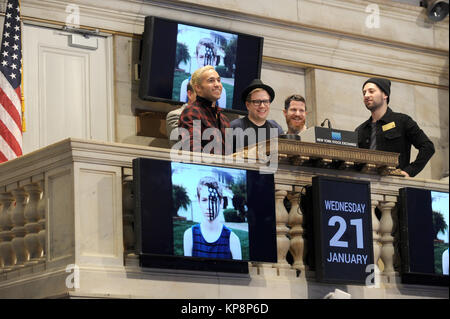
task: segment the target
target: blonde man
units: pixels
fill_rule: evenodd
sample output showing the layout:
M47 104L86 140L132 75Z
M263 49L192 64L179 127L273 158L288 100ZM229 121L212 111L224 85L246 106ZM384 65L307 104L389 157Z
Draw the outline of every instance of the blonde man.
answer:
M194 152L202 152L206 145L209 147L207 152L222 155L223 155L225 150L225 129L229 127L229 121L226 116L222 113L222 109L215 104L220 97L223 89L220 77L213 67L209 65L200 68L195 71L191 78L191 82L196 94L196 100L192 103L186 106L180 116L178 128L184 128L181 131L182 141L189 141L189 149ZM210 131L203 137L203 132L209 128L215 128L215 130Z

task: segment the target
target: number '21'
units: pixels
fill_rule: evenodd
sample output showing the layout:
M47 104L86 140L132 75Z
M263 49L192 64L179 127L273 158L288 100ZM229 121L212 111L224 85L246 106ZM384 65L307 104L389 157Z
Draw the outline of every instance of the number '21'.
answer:
M342 236L345 232L347 228L347 224L344 218L337 216L332 216L328 222L328 226L335 226L337 222L340 226L334 236L330 239L329 244L331 246L348 248L348 242L346 241L340 240ZM364 249L363 234L362 223L362 219L351 219L350 222L351 225L356 227L356 240L358 249Z

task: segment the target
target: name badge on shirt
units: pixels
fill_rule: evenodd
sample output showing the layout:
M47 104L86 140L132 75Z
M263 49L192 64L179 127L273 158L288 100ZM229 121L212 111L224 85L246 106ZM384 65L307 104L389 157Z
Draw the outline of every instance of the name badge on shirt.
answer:
M395 122L393 122L395 121L391 122L382 126L382 128L383 132L389 130L393 128L395 128Z

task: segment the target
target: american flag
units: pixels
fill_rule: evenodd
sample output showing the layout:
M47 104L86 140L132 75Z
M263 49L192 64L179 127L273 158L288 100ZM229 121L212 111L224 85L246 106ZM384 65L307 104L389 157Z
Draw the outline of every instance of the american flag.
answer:
M3 33L0 52L0 163L10 160L22 155L22 118L21 95L22 62L21 41L21 24L19 0L8 0L5 13Z

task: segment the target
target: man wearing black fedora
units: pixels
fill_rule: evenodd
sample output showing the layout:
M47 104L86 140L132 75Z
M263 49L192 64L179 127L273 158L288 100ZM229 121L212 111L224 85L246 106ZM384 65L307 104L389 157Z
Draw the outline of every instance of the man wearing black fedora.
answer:
M274 90L269 86L265 84L259 79L254 79L247 88L245 88L241 95L241 99L245 104L248 111L248 115L234 120L230 123L230 126L233 130L235 138L234 147L237 149L275 137L283 134L283 130L279 124L273 120L267 120L270 110L270 105L275 96Z
M356 128L358 135L358 147L363 148L400 153L398 166L401 170L403 175L410 177L416 176L425 166L435 152L434 145L413 119L408 115L392 111L389 106L388 108L391 84L390 80L382 78L369 78L363 85L362 89L365 107L371 112L371 117L366 121ZM411 149L411 145L418 149L418 154L414 162L410 162Z

